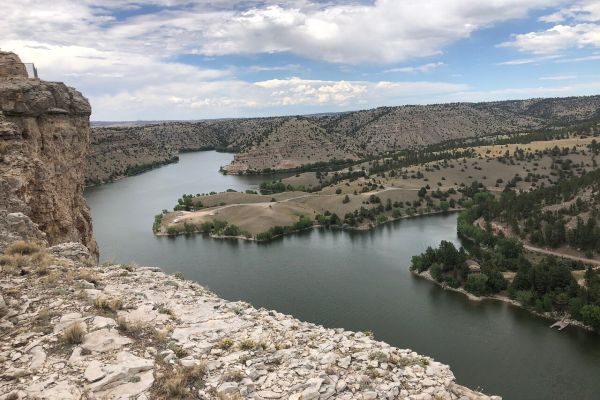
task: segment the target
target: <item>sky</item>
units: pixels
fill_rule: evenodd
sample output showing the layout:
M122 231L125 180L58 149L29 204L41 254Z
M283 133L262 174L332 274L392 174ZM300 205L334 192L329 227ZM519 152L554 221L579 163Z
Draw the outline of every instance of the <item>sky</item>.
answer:
M600 94L600 0L288 0L203 0L23 0L3 2L0 29L0 50L17 52L24 62L34 62L42 79L60 81L77 88L91 101L94 121L159 120L186 120L304 114L357 110L383 106Z

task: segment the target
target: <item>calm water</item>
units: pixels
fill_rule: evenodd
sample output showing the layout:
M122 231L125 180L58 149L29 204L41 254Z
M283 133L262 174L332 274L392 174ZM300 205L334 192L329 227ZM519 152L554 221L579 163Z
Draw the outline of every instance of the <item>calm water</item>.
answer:
M200 282L226 299L247 301L258 307L267 307L327 326L374 332L377 338L399 347L411 349L451 365L459 383L510 399L600 399L600 337L570 327L559 333L548 328L549 322L533 317L521 310L496 302L471 303L461 295L443 290L427 282L413 277L408 270L410 257L443 239L457 242L455 228L456 216L432 216L394 223L366 233L312 231L284 238L268 244L214 240L201 236L171 238L156 238L151 231L153 216L164 208L172 208L180 194L253 188L265 177L240 177L219 175L218 167L229 162L232 155L213 152L181 154L180 162L137 176L87 190L86 197L92 210L95 234L100 246L102 259L159 266L170 272L182 271L186 277Z

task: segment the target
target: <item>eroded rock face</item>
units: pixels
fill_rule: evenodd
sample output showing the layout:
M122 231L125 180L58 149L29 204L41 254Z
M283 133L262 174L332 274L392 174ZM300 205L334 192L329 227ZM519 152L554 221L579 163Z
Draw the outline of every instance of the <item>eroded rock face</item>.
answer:
M97 246L92 235L91 219L88 208L83 197L85 161L89 146L89 118L91 111L89 103L79 92L61 83L40 81L23 76L19 69L6 67L0 71L0 187L2 194L0 198L0 251L14 238L22 238L24 229L28 231L27 237L41 239L41 231L50 245L66 242L81 242L97 256ZM18 225L19 230L14 232L10 221L6 222L13 213L22 213L31 220L31 224L23 219ZM12 53L0 52L0 65L16 65L17 56ZM13 222L19 219L12 215ZM37 225L38 233L33 227Z
M13 53L0 52L0 79L7 77L16 77L27 78L28 76L26 69L17 55Z

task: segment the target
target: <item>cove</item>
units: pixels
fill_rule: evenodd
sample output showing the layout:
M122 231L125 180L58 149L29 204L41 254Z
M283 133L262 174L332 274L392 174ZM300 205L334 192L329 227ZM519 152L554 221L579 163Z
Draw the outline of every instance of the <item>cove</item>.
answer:
M429 282L413 277L409 271L410 257L443 240L456 242L456 215L438 215L398 221L367 232L326 231L315 229L261 244L243 241L215 240L202 235L172 238L154 236L151 230L154 215L164 208L171 209L183 193L254 189L269 176L229 176L218 173L219 166L229 163L233 155L211 151L181 154L179 162L112 183L87 189L85 195L92 212L95 235L100 247L101 260L157 266L168 272L182 272L186 278L198 281L225 299L246 301L257 307L271 308L314 323L360 331L373 331L376 338L402 348L409 348L450 365L459 383L510 399L600 399L600 336L571 327L561 332L549 329L550 322L533 316L523 310L496 301L472 302L460 294L444 290Z

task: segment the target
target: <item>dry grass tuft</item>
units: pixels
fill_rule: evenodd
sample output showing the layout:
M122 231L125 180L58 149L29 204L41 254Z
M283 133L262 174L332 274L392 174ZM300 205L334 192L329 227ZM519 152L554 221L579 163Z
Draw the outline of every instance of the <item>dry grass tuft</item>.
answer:
M225 382L241 382L245 377L245 375L243 371L238 369L228 370L223 376L222 379Z
M250 339L245 339L240 342L239 345L238 344L240 350L253 350L257 348L257 346L256 342Z
M135 321L129 321L124 317L118 317L117 320L117 328L120 330L129 334L129 336L142 336L144 333L151 332L151 326L144 322L139 320Z
M77 279L84 280L88 282L95 284L93 285L98 285L100 281L99 282L98 274L93 270L89 268L81 268L77 273Z
M97 308L106 311L110 311L115 312L123 308L123 301L119 298L113 298L102 296L100 296L95 299L94 306Z
M173 351L178 358L183 358L188 356L189 355L189 351L181 346L173 342L168 345L169 349Z
M192 367L183 367L181 366L169 369L166 373L155 380L154 386L158 393L160 398L172 398L177 399L186 398L189 396L191 387L196 389L203 386L203 380L207 370L206 363L201 363Z
M0 156L2 156L8 153L9 148L9 144L5 141L1 141L3 142L0 142Z
M7 272L12 268L26 268L30 266L30 258L20 254L5 254L0 257L0 266L8 267Z
M85 267L90 268L95 267L97 263L93 257L80 257L80 261Z
M232 347L234 343L230 338L223 338L217 343L217 347L222 350L226 350Z
M61 338L64 343L71 344L81 344L85 335L85 330L83 324L79 322L76 322L65 329L62 334Z
M220 400L242 400L243 398L240 393L236 393L222 394L222 393L217 395L217 399Z
M18 240L14 242L5 249L5 254L10 255L18 254L23 255L31 255L37 253L41 251L43 247L37 242L31 241Z

